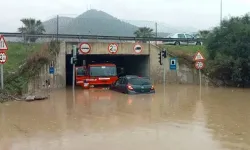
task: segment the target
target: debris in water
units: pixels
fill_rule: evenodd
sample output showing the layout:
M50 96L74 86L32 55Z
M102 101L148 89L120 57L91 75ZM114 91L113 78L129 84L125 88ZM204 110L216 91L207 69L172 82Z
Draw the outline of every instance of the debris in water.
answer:
M25 100L28 102L40 100L44 100L49 98L45 96L27 96Z

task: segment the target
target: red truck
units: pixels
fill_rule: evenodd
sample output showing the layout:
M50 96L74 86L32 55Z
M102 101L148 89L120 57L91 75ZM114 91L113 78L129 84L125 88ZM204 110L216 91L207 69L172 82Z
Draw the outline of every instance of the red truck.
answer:
M85 66L76 67L76 85L80 85L80 86L84 87L84 83L88 83L90 87L93 86L102 85L106 85L110 86L113 83L118 79L117 70L117 68L115 64L109 63L101 63L97 64L89 64L87 67Z

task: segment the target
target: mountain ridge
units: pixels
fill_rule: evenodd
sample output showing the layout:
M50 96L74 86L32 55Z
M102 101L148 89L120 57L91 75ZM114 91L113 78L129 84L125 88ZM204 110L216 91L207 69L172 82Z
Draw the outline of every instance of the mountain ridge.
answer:
M81 14L74 18L70 17L59 16L59 34L74 34L95 35L120 36L134 36L134 32L140 27L142 27L128 21L117 18L103 11L95 10L96 9L91 9ZM46 32L47 33L55 34L57 31L57 18L53 18L43 22ZM170 27L165 30L161 30L161 26L164 26L162 25L158 25L159 30L158 35L159 37L163 37L167 36L170 32L168 31L172 31L176 32L178 30L175 30ZM147 27L150 22L151 24L154 22L150 21L146 21L149 23L144 25L143 26L143 27ZM150 28L155 29L151 27L152 25L151 25Z

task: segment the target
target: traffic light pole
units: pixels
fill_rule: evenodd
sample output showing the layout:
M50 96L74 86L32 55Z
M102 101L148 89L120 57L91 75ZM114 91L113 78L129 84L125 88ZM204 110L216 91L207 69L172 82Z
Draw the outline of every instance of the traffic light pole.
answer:
M164 66L163 76L164 88L166 84L166 61L167 55L167 51L165 48L162 52L163 60L163 68Z
M73 70L72 75L73 73L72 82L72 87L73 91L75 87L75 63L74 59L76 59L77 52L77 48L76 45L73 45Z

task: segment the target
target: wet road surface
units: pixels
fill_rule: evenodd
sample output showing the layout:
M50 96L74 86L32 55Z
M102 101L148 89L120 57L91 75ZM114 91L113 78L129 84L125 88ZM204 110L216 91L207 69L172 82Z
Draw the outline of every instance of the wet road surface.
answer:
M75 94L73 94L71 89L58 90L52 92L49 100L32 102L11 102L0 104L0 150L80 150L84 149L89 150L105 149L114 150L139 150L137 149L149 150L250 150L250 90L214 88L203 87L200 95L198 86L167 85L165 94L162 86L156 86L156 94L150 95L132 95L130 96L107 90L86 90L76 89Z

